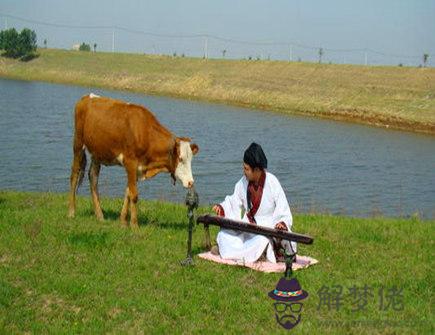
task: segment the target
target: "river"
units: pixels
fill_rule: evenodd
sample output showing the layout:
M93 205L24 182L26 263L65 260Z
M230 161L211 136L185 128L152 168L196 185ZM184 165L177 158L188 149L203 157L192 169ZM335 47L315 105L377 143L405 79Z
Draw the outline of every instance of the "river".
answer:
M292 209L298 212L322 212L341 215L362 216L383 215L392 217L418 215L425 218L435 218L435 138L431 136L300 116L289 116L268 112L236 107L92 88L33 82L0 79L0 154L0 189L7 190L67 192L69 188L69 176L72 157L73 111L75 103L82 96L91 92L143 105L152 110L161 122L177 135L190 137L200 146L200 151L193 161L193 170L201 205L211 204L221 201L224 196L233 192L234 185L242 175L242 159L244 151L253 140L262 145L269 161L269 171L276 175L282 184ZM183 202L186 191L178 184L174 187L168 174L161 174L150 180L139 183L140 198ZM122 198L126 182L125 171L120 167L103 168L100 175L100 192L102 196ZM89 194L87 180L81 187L79 194Z

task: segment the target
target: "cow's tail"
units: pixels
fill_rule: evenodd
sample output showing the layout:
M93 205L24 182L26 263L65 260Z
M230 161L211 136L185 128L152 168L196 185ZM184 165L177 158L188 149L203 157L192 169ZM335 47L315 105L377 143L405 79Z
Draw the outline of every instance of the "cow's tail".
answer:
M83 97L77 104L75 108L75 123L74 142L73 146L74 150L75 168L80 170L76 171L76 174L78 171L78 181L77 188L79 188L83 181L85 173L87 161L86 154L86 148L84 144L84 123L85 117L86 107Z
M84 149L80 151L80 168L79 172L78 183L77 187L78 189L81 185L83 181L85 174L87 162L86 154Z

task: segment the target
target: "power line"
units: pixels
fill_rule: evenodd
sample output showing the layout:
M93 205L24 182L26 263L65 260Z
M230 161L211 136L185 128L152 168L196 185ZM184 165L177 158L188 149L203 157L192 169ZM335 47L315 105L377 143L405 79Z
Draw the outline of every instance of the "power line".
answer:
M34 20L24 18L7 14L1 13L0 12L0 16L6 17L25 22L30 23L48 26L60 28L82 29L106 29L113 28L113 26L86 26L72 25L62 24L50 23Z
M321 50L329 52L351 53L360 52L365 54L365 63L367 63L367 53L371 53L387 57L397 58L420 59L422 55L403 55L387 53L367 48L342 49L319 47L321 46L312 46L293 41L251 41L236 39L222 37L217 35L207 34L169 34L157 33L133 29L115 25L76 25L52 23L29 19L24 18L4 13L0 13L0 16L5 17L5 27L7 27L7 18L9 18L25 22L34 24L59 28L75 29L102 30L110 30L112 33L112 51L114 51L115 30L120 31L147 36L166 38L184 38L189 39L196 38L205 40L207 50L208 40L211 39L218 41L242 45L261 46L279 46L290 47L291 51L291 58L293 58L293 47L309 50ZM431 57L434 57L434 54L427 54Z

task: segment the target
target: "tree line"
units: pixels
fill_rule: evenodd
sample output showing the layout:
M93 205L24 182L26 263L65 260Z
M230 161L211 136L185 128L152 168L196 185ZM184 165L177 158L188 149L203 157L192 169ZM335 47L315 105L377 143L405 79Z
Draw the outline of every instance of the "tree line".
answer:
M10 29L0 31L0 50L3 50L3 55L7 57L18 58L27 58L35 56L35 53L37 49L37 37L35 31L25 28L19 33L14 27Z

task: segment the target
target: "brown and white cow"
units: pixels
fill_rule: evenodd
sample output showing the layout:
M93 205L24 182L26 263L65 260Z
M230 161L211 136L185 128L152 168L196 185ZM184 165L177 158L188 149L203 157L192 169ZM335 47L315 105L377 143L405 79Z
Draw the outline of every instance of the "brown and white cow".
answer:
M171 174L174 183L178 178L186 189L192 187L194 182L191 167L192 157L200 150L196 144L192 144L190 139L177 137L164 127L151 112L142 106L95 95L91 93L78 101L75 108L75 127L73 148L74 156L71 172L70 182L69 217L75 217L75 199L76 191L84 176L86 165L86 150L91 154L91 163L89 171L90 188L96 217L103 221L103 214L100 204L97 185L101 164L108 166L113 165L119 165L125 168L127 175L127 184L124 201L120 217L122 224L127 225L128 208L130 204L130 224L134 227L138 227L137 218L137 204L138 198L137 179L148 179L161 172L167 172Z

